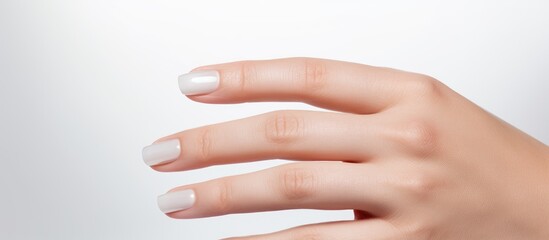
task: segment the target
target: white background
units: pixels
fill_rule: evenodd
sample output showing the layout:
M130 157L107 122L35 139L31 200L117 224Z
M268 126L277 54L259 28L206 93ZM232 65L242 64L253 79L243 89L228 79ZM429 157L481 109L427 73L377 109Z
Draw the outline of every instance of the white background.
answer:
M176 186L233 174L253 171L281 163L276 161L215 167L179 173L160 173L152 171L141 161L141 148L162 136L186 129L248 116L278 109L313 109L301 103L264 103L229 105L209 105L192 102L179 93L176 80L178 75L200 65L247 59L263 59L297 56L320 57L393 67L432 75L484 108L544 142L549 143L548 77L549 73L549 6L546 1L284 1L171 1L165 0L143 1L1 0L0 8L0 239L210 239L268 232L308 223L351 218L351 212L293 211L236 215L194 220L174 220L163 215L156 207L156 196Z

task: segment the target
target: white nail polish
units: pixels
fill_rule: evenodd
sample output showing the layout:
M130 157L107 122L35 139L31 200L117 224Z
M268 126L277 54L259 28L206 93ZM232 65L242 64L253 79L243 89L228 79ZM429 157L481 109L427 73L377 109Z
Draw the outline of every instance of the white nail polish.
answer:
M158 196L158 206L162 212L167 213L184 210L190 208L194 205L196 198L194 191L189 189L190 190L175 191L171 192Z
M173 161L179 157L181 150L179 139L174 139L155 143L146 147L142 151L142 156L145 163L150 166L156 165Z
M204 94L212 92L218 88L219 84L219 75L218 71L214 70L200 70L202 71L197 71L181 75L180 75L178 79L180 91L185 95L191 95Z

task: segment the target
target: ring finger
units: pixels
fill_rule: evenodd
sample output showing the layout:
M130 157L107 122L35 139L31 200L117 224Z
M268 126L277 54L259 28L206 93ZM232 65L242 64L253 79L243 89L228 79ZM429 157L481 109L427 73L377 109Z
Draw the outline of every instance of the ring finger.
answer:
M161 210L173 218L196 218L223 215L227 214L304 208L313 209L338 210L345 209L359 209L378 216L383 216L398 203L393 199L398 199L398 192L389 185L386 171L382 167L370 163L362 164L335 162L316 162L314 163L298 163L288 164L252 173L236 176L226 177L192 185L179 187L166 194L159 196L158 203Z

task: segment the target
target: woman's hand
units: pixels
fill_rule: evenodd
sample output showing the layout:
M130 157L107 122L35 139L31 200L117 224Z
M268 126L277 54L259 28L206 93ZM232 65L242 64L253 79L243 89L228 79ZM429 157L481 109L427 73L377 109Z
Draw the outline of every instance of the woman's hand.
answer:
M433 78L424 75L391 69L337 61L303 58L263 61L246 61L202 67L180 77L180 87L192 100L207 103L232 103L262 101L300 101L338 112L296 111L277 111L248 118L184 131L161 139L143 150L143 159L157 171L181 171L216 165L281 158L302 161L248 174L228 177L176 188L158 198L160 209L173 218L196 218L228 214L301 208L334 210L341 209L355 209L356 220L309 225L269 234L235 239L327 239L331 240L368 239L457 239L549 239L549 147L486 112Z

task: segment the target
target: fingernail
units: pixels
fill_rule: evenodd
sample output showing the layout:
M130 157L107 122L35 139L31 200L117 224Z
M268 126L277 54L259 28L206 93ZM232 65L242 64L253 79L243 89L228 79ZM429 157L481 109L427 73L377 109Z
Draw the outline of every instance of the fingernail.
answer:
M181 75L180 75L178 79L180 91L185 95L191 95L204 94L209 93L217 89L219 85L219 75L218 71L214 70L200 70L202 71L197 71Z
M179 157L180 153L180 148L181 150L179 139L174 139L155 143L151 145L144 147L142 151L142 156L145 163L150 166L157 165L163 163L167 163L175 160Z
M184 210L192 207L194 204L196 198L195 194L193 190L184 190L178 191L169 192L165 194L158 196L158 206L162 212L167 213Z

